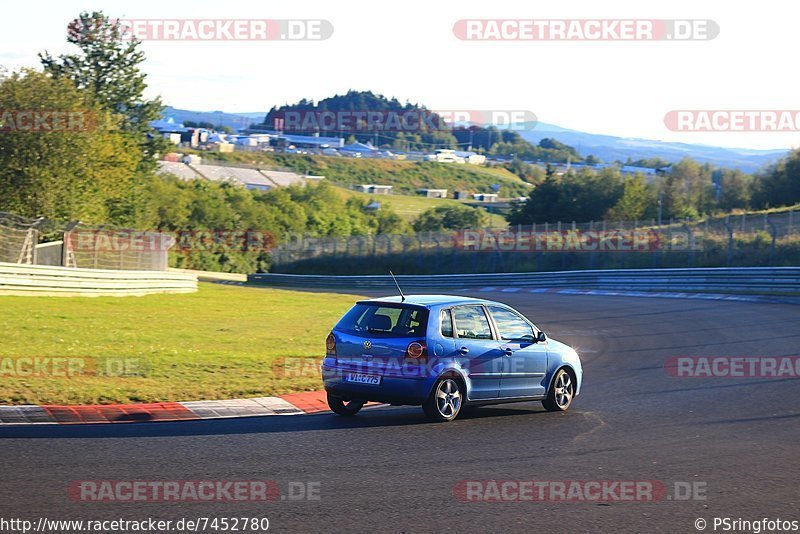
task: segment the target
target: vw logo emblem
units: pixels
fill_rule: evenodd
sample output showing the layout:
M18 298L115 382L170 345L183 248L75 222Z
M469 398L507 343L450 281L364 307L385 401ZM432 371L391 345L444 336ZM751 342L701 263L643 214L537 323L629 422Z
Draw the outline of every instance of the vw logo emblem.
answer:
M370 340L366 340L363 344L364 349L367 350L371 349L372 345L372 343Z

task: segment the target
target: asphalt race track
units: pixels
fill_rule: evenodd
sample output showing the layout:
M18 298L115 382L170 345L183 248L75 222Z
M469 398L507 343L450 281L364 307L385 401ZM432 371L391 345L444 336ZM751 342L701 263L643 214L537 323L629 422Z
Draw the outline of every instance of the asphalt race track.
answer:
M1 517L76 519L179 519L183 517L268 517L271 532L476 532L589 531L694 532L697 517L711 522L713 517L800 520L800 381L796 378L676 378L665 372L664 361L673 356L787 356L800 354L800 305L515 293L479 293L482 297L504 301L518 308L552 336L576 347L584 360L584 391L566 414L546 413L538 402L480 408L449 424L428 424L416 407L382 407L367 409L350 419L329 414L178 423L0 428L3 479L0 507ZM76 503L66 495L69 481L84 480L275 480L285 493L290 481L319 483L319 500L278 500L266 503ZM463 480L660 480L671 495L657 502L462 502L452 491ZM706 499L672 499L674 483L698 483Z

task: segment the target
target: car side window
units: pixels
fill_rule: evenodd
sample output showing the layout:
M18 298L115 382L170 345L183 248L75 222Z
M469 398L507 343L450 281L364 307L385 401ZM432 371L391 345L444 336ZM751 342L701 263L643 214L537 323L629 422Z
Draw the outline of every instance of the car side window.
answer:
M488 319L481 306L460 306L453 309L453 315L456 331L459 338L474 339L492 339L492 334Z
M505 341L522 342L527 342L531 343L535 341L533 329L521 316L505 308L497 307L488 307L493 318L499 334L500 338Z
M440 317L441 329L441 333L443 337L453 338L454 336L453 323L451 313L449 309L441 310Z

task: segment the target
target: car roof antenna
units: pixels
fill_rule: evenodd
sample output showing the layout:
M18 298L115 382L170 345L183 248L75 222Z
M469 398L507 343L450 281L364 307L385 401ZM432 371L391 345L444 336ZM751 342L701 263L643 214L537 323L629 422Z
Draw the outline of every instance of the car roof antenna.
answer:
M390 275L391 275L396 286L400 294L401 298L401 302L405 302L405 297L397 281L395 276L391 270L389 270Z

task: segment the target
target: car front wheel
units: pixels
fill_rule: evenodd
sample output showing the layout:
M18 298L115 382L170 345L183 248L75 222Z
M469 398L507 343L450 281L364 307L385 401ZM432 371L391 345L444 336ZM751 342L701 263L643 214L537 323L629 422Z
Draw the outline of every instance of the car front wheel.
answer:
M345 416L351 416L358 413L365 403L361 401L350 400L327 393L327 400L330 408L334 413Z
M440 422L446 422L454 420L458 415L462 407L464 396L462 387L458 380L450 377L443 377L436 382L431 395L423 404L423 411L430 420Z
M575 389L575 384L570 374L564 369L560 369L557 373L546 398L542 403L546 410L551 411L565 411L569 408L574 397Z

